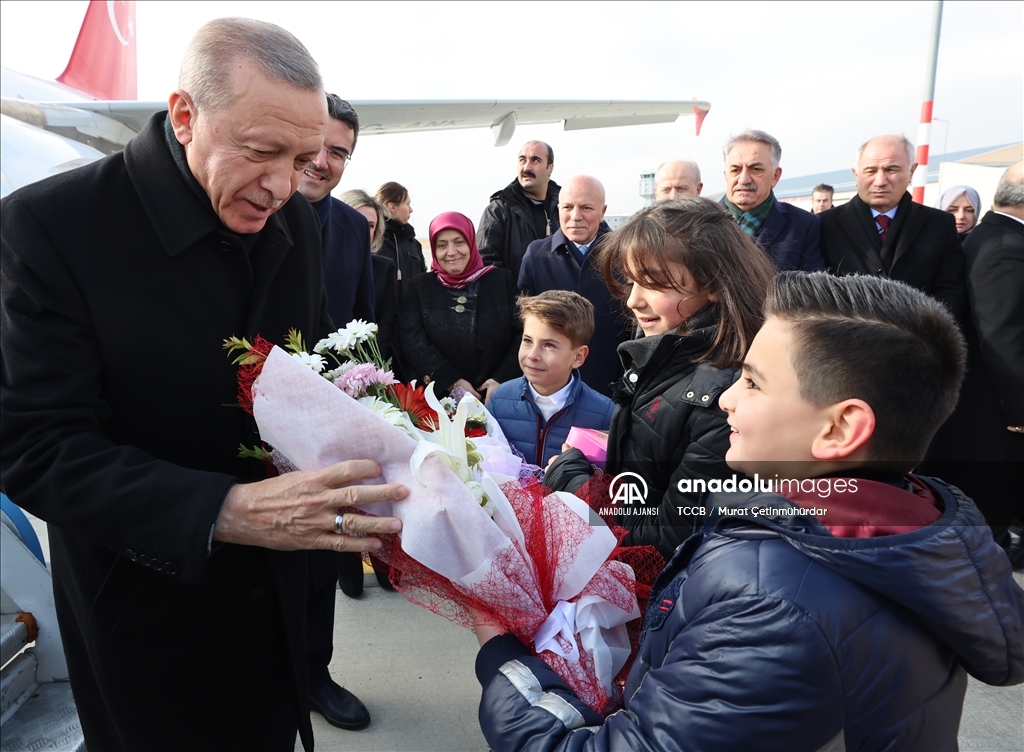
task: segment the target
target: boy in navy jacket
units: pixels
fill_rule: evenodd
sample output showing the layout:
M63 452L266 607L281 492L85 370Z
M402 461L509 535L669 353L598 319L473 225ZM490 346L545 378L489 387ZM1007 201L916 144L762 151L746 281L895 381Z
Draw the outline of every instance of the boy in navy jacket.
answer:
M942 480L913 475L934 433L954 408L964 371L965 348L956 323L943 305L907 285L881 278L788 272L778 275L768 293L765 322L744 359L742 377L718 400L733 431L726 460L737 473L702 498L704 522L678 549L653 586L636 659L625 682L622 709L605 718L582 703L559 677L524 645L478 616L476 673L483 686L479 717L491 749L636 750L955 749L968 675L1000 687L1024 682L1023 592L1013 579L1009 562L974 503Z
M525 376L501 384L488 402L488 409L499 424L509 442L519 450L528 462L544 468L551 457L559 454L571 426L608 431L615 403L583 383L577 370L586 360L589 342L594 330L594 306L579 294L564 290L551 290L532 297L520 297L518 301L519 314L523 324L523 335L519 353L519 363Z

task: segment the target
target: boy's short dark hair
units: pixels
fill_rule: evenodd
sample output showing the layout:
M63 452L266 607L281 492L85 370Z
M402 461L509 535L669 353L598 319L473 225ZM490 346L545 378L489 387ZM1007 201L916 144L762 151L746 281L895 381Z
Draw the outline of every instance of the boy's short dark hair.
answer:
M774 316L793 325L795 349L793 361L803 399L819 407L852 398L863 399L873 409L876 425L869 446L871 460L906 472L922 460L936 431L954 409L965 370L966 345L955 320L943 304L907 284L877 277L853 275L836 278L826 273L785 272L778 275L769 288L765 309L766 316Z
M591 302L575 292L564 290L551 290L532 296L519 296L517 303L520 319L525 322L526 316L531 315L535 317L569 339L573 348L588 345L594 331L594 308Z

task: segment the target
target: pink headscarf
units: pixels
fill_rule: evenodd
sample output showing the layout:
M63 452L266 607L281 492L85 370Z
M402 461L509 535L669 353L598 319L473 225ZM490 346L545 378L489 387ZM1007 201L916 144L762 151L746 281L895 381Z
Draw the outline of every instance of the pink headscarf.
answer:
M469 218L457 212L445 212L433 219L429 227L429 235L433 262L431 266L443 286L461 290L497 267L491 265L485 266L477 248L473 223ZM467 265L461 273L456 275L449 274L441 269L436 256L436 238L439 233L451 229L456 230L464 236L470 248L470 255Z

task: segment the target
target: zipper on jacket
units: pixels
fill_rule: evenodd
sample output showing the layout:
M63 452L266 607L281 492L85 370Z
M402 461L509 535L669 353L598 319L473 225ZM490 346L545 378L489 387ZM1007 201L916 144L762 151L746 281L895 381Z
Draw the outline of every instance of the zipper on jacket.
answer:
M538 437L536 454L537 466L543 468L543 456L547 433L550 426L555 419L565 412L571 407L572 403L567 403L562 409L552 415L545 424L541 425L542 417L538 412L537 416L538 424Z

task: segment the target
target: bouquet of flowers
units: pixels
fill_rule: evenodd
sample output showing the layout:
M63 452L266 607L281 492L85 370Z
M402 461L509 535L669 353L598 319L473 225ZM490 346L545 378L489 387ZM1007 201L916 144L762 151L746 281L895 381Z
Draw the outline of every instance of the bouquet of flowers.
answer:
M375 344L375 325L356 320L305 351L300 334L290 333L286 351L258 338L253 344L233 337L224 346L238 355L240 403L254 415L267 449L243 450L248 455L272 461L280 471L313 469L352 459L372 458L381 465L383 482L403 483L410 491L406 500L365 505L360 512L402 518L403 530L398 536L382 536L385 546L376 554L391 567L392 580L407 599L469 627L474 612L487 614L493 623L512 632L558 672L586 703L600 712L611 712L621 704L621 683L634 647L626 625L640 616L632 567L609 558L619 545L615 534L575 495L549 492L534 480L481 403L472 396L438 399L431 383L424 387L397 383Z

